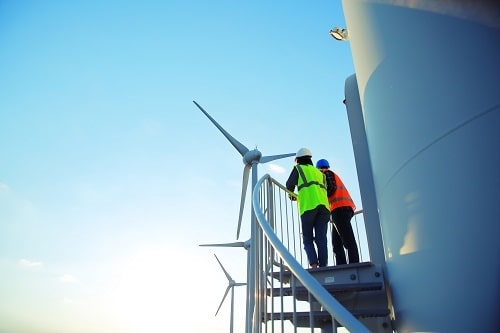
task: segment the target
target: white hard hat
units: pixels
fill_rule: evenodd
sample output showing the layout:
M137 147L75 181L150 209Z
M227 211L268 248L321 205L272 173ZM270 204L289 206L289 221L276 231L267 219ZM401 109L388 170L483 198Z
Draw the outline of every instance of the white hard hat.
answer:
M312 157L312 154L310 150L306 148L301 148L297 151L296 155L297 159L299 157L303 157L307 156Z

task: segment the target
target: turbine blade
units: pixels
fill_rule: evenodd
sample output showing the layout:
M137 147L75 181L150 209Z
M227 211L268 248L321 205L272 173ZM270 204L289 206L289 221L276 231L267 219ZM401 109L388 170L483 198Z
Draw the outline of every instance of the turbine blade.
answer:
M222 127L222 126L217 123L196 101L192 101L209 119L220 131L229 141L238 152L243 156L250 150L233 137L226 131Z
M231 276L229 274L225 269L216 255L214 253L214 255L219 263L219 264L221 267L228 280L231 282L233 280Z
M268 156L264 156L260 159L260 163L265 163L274 160L279 159L296 155L295 153L287 153L289 154L284 154Z
M243 177L242 188L242 192L240 206L239 218L238 222L237 233L237 237L235 238L239 239L240 230L245 201L250 170L251 169L251 165L246 164L244 168Z
M205 246L222 247L245 247L245 243L243 242L235 242L231 243L215 244L201 244L198 246L207 247Z
M231 286L228 286L226 289L225 293L219 306L216 312L215 316L217 315L226 297L228 293L231 288Z

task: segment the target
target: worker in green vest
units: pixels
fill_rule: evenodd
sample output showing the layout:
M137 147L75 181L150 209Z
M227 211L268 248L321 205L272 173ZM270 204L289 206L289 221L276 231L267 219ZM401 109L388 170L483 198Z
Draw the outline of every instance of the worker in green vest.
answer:
M296 187L298 191L298 204L301 221L304 247L309 263L312 268L323 267L328 265L328 250L327 239L328 223L330 219L330 213L328 199L326 189L326 180L324 174L313 165L311 151L306 148L300 148L296 154L295 165L286 183L286 188L293 193ZM292 195L291 200L296 199Z

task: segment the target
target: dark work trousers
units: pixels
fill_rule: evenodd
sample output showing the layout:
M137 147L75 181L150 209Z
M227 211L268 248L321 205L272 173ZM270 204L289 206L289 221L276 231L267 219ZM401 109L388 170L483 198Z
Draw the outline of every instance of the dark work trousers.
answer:
M351 220L354 215L354 213L351 207L340 207L333 210L331 214L334 225L332 229L332 244L335 257L336 265L347 264L344 248L347 249L349 263L359 263L359 254L357 245L351 224Z
M301 222L303 237L304 248L310 265L317 264L321 267L324 267L328 265L328 248L327 241L328 223L330 216L329 209L324 206L319 206L314 209L305 212L301 216ZM316 244L317 252L315 248L314 243Z

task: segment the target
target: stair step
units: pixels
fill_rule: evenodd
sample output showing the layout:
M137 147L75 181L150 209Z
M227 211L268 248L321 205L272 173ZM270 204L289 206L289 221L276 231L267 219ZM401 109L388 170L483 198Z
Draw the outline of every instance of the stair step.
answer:
M358 282L371 282L379 280L382 281L382 273L379 267L370 262L365 262L359 263L322 267L313 269L308 269L306 270L322 284L337 283L343 284ZM289 270L283 270L270 273L273 278L286 284L289 284L292 275Z
M321 284L326 287L328 285L339 285L346 286L352 284L379 283L382 284L383 289L384 279L381 267L370 262L323 267L306 270ZM288 270L283 270L269 273L274 279L282 283L290 285L292 277L292 273ZM302 286L300 281L296 280L296 286Z
M367 291L380 290L384 287L382 282L370 282L368 283L352 283L330 284L322 285L326 290L332 294L341 292L358 291ZM275 288L267 288L267 296L292 296L293 288L289 287L284 287L280 288L279 287ZM295 286L295 294L298 299L304 298L302 297L305 295L307 299L307 289L302 286Z
M356 263L340 265L322 267L314 268L307 268L306 270L310 272L332 271L339 271L347 269L358 268L369 268L374 266L375 265L371 262L363 262L359 263ZM285 277L289 277L291 273L286 267L283 269L283 273ZM272 272L274 277L279 278L279 271Z
M268 320L288 320L292 322L295 326L300 327L310 327L310 313L313 318L313 327L320 327L327 323L331 323L333 317L326 311L312 311L308 312L295 312L295 320L293 312L277 313L267 313L262 319L263 321ZM358 318L381 317L387 317L390 313L389 309L385 308L377 308L375 309L355 309L349 310L354 316ZM342 325L336 321L336 322L337 327Z

